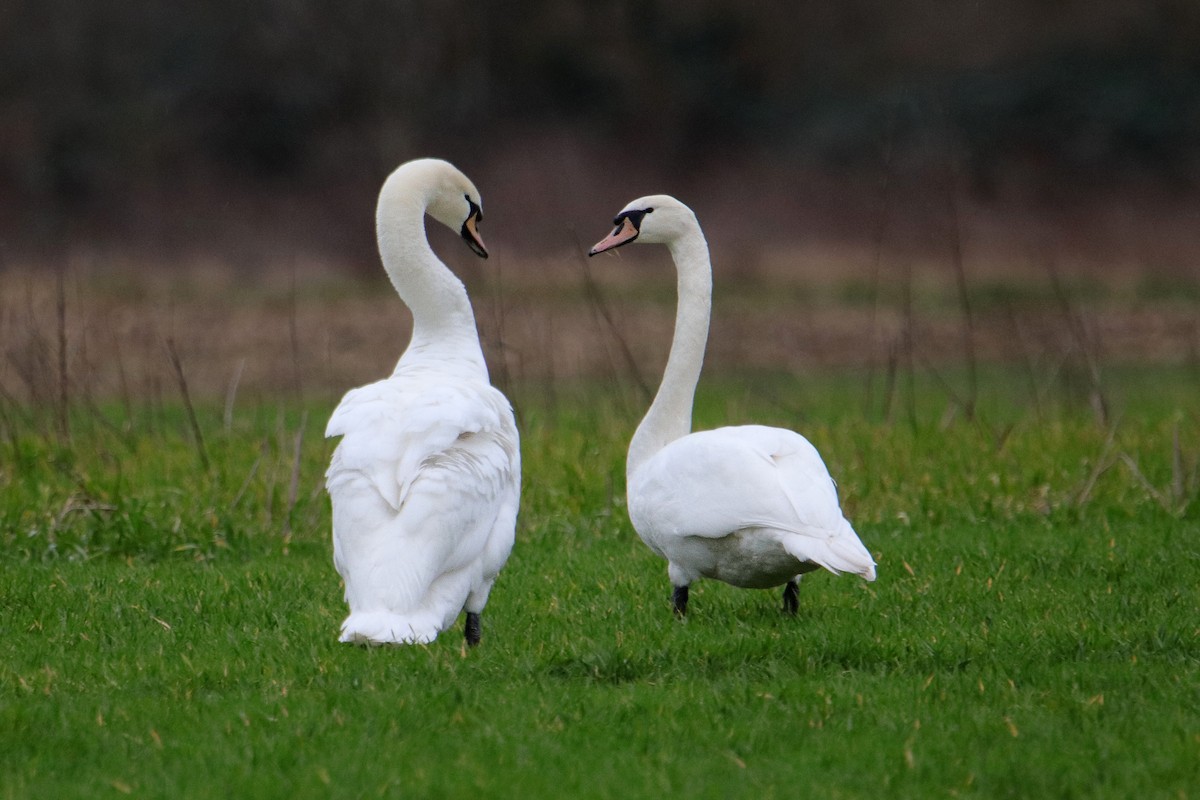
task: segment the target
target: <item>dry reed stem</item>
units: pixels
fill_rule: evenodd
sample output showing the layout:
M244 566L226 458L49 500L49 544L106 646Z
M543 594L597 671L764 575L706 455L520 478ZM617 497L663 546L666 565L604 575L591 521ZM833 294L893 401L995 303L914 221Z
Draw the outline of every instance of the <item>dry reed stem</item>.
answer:
M207 472L211 468L205 445L203 436L191 399L184 370L172 337L167 337L166 342L169 356L176 375L181 395L193 434L196 450L203 469Z
M57 332L58 400L57 407L59 434L64 445L70 445L70 422L69 418L70 402L67 349L68 350L65 285L65 267L60 263L56 272L56 302Z
M235 405L238 387L245 367L246 362L246 358L241 358L238 362L226 391L223 415L223 422L224 428L227 433L231 431L232 426L233 410Z
M1172 503L1170 498L1165 495L1156 487L1150 481L1142 472L1136 460L1126 453L1122 452L1119 457L1129 470L1131 474L1163 509L1171 514L1179 514L1179 509Z
M302 460L302 446L308 413L306 409L302 414L299 426L293 441L292 466L285 512L283 516L283 523L282 536L285 547L290 543L292 535L291 517L298 498L300 472Z
M889 109L884 141L883 166L878 192L879 196L871 242L873 255L869 278L870 312L868 331L869 340L876 350L881 344L877 328L880 297L880 278L882 266L884 240L887 228L893 181L893 162L896 108L892 105ZM871 359L868 369L864 408L864 413L869 414L873 403L873 389L875 370L875 360ZM888 392L892 387L890 369L893 363L889 345L888 361L889 369ZM890 406L890 399L885 399L885 405Z
M648 402L652 396L652 391L640 372L636 361L620 328L616 325L600 290L591 273L588 265L587 256L583 255L584 250L576 232L572 230L576 243L576 249L581 267L585 290L585 296L594 314L598 314L603 320L617 345L629 375L640 392L644 402Z
M957 293L963 317L963 327L962 334L968 381L967 395L961 406L968 420L973 419L978 395L977 360L975 344L975 326L964 263L960 214L957 197L958 177L957 164L952 153L947 152L946 178L944 191L949 219L949 227L952 265L955 276Z

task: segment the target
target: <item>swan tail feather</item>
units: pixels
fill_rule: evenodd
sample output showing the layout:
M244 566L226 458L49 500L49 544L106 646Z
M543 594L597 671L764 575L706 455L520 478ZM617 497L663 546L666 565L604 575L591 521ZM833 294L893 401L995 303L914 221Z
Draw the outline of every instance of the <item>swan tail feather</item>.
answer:
M847 566L843 567L843 571L859 575L868 581L874 581L876 577L876 564L870 553L862 543L848 523L846 523L842 533L830 542L830 548Z
M383 611L357 611L351 613L342 624L339 641L349 643L369 645L404 644L429 644L435 640L440 629L432 620L423 619L419 616L405 616Z
M849 524L843 520L842 527L839 532L827 538L815 540L810 536L791 535L784 538L784 545L788 552L800 560L814 563L836 575L845 572L858 575L868 581L874 581L876 577L876 565L870 553L861 542Z

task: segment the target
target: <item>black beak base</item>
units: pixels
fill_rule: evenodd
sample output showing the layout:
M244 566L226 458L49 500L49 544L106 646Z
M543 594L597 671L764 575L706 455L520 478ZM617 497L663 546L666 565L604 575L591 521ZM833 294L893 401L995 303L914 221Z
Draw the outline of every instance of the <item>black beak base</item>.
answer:
M488 253L478 232L478 225L482 220L482 212L479 206L468 197L469 213L463 224L460 232L462 237L474 253L484 259L488 258Z

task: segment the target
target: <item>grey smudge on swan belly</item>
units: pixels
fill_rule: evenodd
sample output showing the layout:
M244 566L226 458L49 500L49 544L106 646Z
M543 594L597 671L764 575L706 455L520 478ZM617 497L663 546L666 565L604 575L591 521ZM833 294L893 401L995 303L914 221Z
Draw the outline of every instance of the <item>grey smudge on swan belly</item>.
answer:
M780 542L781 533L761 528L742 529L722 538L687 537L684 546L701 557L697 560L702 564L701 575L743 588L770 588L782 585L796 576L819 568L816 563L800 561L786 551Z

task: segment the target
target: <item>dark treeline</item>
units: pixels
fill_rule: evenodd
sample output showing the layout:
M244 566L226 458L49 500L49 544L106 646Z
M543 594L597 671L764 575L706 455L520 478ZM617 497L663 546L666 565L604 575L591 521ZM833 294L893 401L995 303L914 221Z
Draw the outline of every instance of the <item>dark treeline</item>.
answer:
M13 0L0 6L0 151L0 224L10 229L91 214L125 198L211 185L306 187L374 183L401 153L452 152L484 134L495 142L545 128L571 131L600 150L625 149L640 158L695 167L732 150L763 154L812 169L850 170L920 148L931 135L953 139L975 191L986 193L1011 172L1095 182L1148 181L1189 189L1200 174L1200 3L1173 2L870 0L834 2L719 2L715 0L508 0L504 3L299 0L251 3L216 0L170 3L122 0Z

